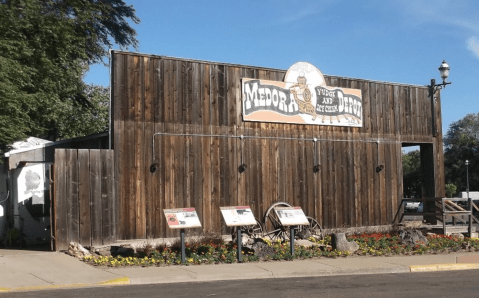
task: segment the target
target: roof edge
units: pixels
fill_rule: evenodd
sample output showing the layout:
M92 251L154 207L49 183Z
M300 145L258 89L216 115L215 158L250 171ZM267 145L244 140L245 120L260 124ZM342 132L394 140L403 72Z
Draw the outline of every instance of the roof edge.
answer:
M261 69L265 70L282 71L288 71L284 69L266 67L250 65L243 64L229 63L225 62L194 59L178 57L162 55L135 52L120 50L116 50L110 49L110 55L117 53L118 54L131 54L139 56L144 56L163 59L178 60L189 62L202 63L211 63L223 65L227 66L244 67L252 67ZM420 85L403 83L383 81L377 80L366 79L351 77L339 76L337 75L323 74L324 76L338 78L342 79L355 80L374 83L380 83L394 85L399 86L410 87L427 88L427 85Z
M3 153L3 157L7 158L14 154L25 152L38 149L62 144L74 141L81 141L91 139L97 137L107 136L109 132L100 132L102 133L97 133L86 136L69 139L53 142L42 144L35 146L13 150Z

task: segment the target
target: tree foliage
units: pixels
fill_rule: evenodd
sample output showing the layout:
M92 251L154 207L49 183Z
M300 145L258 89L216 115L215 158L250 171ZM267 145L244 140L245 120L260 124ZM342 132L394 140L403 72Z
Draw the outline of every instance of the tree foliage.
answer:
M87 85L85 88L85 95L89 103L89 106L82 105L77 103L69 104L64 105L63 113L59 114L59 119L57 129L60 135L64 138L71 138L88 135L97 132L108 130L109 110L109 88L96 85Z
M103 61L108 54L108 48L112 47L113 42L124 48L137 45L136 32L128 23L128 19L135 23L139 21L132 6L128 6L121 0L0 0L0 150L5 149L7 144L30 135L54 140L85 135L105 128L105 118L100 122L98 117L107 117L108 91L98 86L87 86L83 81L83 76L89 65Z
M445 161L445 169L446 183L451 183L457 186L457 191L466 191L467 179L465 160L469 160L469 182L471 191L479 191L479 113L473 113L465 115L465 117L451 124L444 138L445 152L444 151Z
M415 150L407 153L403 155L403 187L404 197L409 198L422 198L421 180L422 182L421 171L421 167L420 150Z

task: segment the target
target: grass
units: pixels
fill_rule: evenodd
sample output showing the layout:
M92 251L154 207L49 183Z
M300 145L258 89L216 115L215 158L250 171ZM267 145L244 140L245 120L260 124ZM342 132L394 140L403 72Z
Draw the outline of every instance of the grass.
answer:
M273 241L266 239L261 240L268 246L272 248L271 253L260 258L250 250L242 250L242 262L272 261L317 258L331 258L346 257L354 255L367 256L383 256L429 254L446 253L461 251L479 251L479 239L469 238L460 239L442 235L427 236L428 243L414 246L401 244L397 235L376 233L351 236L347 240L357 242L360 249L353 253L339 251L331 249L331 236L326 236L323 241L311 237L309 240L320 245L310 247L296 246L294 255L290 254L290 242ZM84 257L83 261L92 265L98 266L119 267L140 266L144 267L177 265L181 264L181 255L180 246L178 242L169 247L163 245L155 246L148 244L138 249L135 255L129 256L92 256ZM202 237L186 243L186 265L233 263L237 262L237 244L223 242L216 237Z

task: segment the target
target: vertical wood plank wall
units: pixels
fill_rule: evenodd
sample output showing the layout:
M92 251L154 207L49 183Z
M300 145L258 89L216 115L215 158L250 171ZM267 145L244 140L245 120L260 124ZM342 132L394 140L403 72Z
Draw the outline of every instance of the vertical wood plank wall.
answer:
M113 150L77 149L55 149L54 180L55 250L67 250L71 241L90 246L95 246L114 243L116 239L117 214L114 184L114 177Z
M282 70L207 62L121 52L113 52L112 64L112 117L116 188L118 192L118 238L123 239L176 236L177 232L168 230L162 210L166 208L196 207L205 231L226 232L218 207L232 205L251 205L256 217L262 220L265 211L274 202L283 201L303 208L306 215L314 217L326 228L390 224L402 197L402 143L432 144L434 157L435 196L444 196L444 177L440 101L438 97L435 111L436 117L437 137L432 137L431 103L425 87L403 85L329 76L325 76L328 86L362 89L364 122L362 128L250 122L242 122L241 91L241 78L253 78L282 81L286 71ZM234 138L155 135L155 160L159 165L157 172L150 173L153 157L152 139L154 133L189 134L271 137L275 138ZM242 159L248 166L244 173L237 171ZM313 173L314 163L320 164L320 172ZM385 168L377 174L375 168L382 164ZM312 137L319 139L315 147ZM293 138L297 140L285 140L279 138Z

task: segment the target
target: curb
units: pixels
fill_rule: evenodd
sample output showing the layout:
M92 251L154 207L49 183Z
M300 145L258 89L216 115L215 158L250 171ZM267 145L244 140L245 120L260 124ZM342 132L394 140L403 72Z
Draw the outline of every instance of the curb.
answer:
M95 286L104 286L123 285L130 284L130 278L126 277L123 277L104 281L95 283L81 283L75 284L53 285L35 286L31 286L12 288L0 287L0 293L11 292L31 291L46 290L66 288L94 287Z
M130 284L130 278L126 277L120 277L122 278L118 278L105 281L96 283L96 285L121 285Z
M460 270L464 270L479 269L479 264L473 263L464 263L462 264L453 263L449 264L442 264L420 265L415 265L409 266L410 268L410 272L430 272L441 271Z

